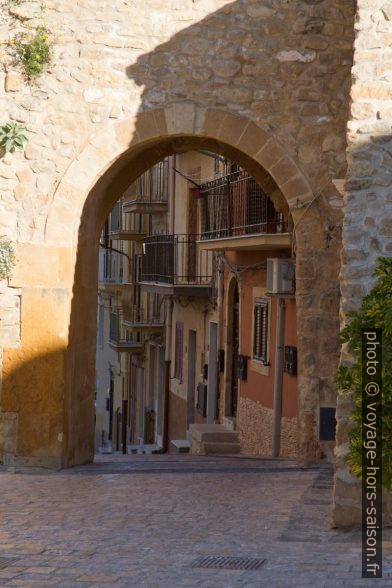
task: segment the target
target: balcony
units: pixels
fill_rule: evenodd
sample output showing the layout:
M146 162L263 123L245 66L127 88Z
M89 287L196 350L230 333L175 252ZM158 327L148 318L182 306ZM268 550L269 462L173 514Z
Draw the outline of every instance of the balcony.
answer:
M141 230L137 230L120 228L109 232L109 238L114 240L135 241L139 242L143 240L146 236L148 232Z
M125 220L123 217L121 207L121 202L117 202L110 214L107 237L114 240L133 241L140 241L148 235L145 229L146 224L142 215L138 214L133 214Z
M142 332L148 334L161 334L164 324L164 322L162 318L158 316L149 316L145 309L134 305L128 312L124 311L122 323L123 326L127 331L132 333L137 332Z
M154 166L137 179L136 181L124 195L124 199L122 207L123 213L157 214L166 213L168 209L169 181L169 160L167 159Z
M110 348L118 352L125 352L137 354L142 354L144 351L144 338L127 333L123 336L123 330L122 326L123 320L122 314L120 310L117 310L110 313L110 321L109 344Z
M142 243L141 277L140 284L144 291L166 294L174 294L178 296L193 296L208 297L212 295L213 283L213 273L214 255L212 251L202 251L197 244L198 235L156 235L144 239Z
M121 255L120 253L106 249L101 249L99 253L99 289L103 291L115 294L121 293L123 286L130 283L125 276L126 262L127 259L125 255Z
M272 202L252 177L245 170L240 169L235 172L203 184L198 195L201 199L202 225L201 237L198 243L201 249L206 250L226 251L231 250L253 250L286 249L291 247L291 240L283 214L276 211Z

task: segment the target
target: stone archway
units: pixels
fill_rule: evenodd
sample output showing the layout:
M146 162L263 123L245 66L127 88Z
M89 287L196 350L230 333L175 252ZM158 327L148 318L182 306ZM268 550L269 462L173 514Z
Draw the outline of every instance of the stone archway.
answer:
M189 102L172 104L164 109L150 110L130 119L107 125L92 138L66 172L54 193L46 224L45 245L41 247L42 263L47 265L45 289L40 294L42 307L50 321L41 337L37 341L36 330L37 320L30 320L26 317L36 317L37 299L26 291L22 326L25 330L21 350L7 352L2 404L16 417L13 430L15 461L69 466L91 461L93 456L93 406L98 239L102 225L111 207L130 183L141 173L170 153L198 148L210 149L241 163L263 186L268 184L276 205L287 212L291 212L294 223L301 219L297 236L297 270L299 330L298 336L300 381L300 450L305 460L317 457L319 450L316 438L318 393L323 384L333 377L334 365L319 375L308 370L306 364L308 346L314 350L315 366L325 363L320 346L316 345L317 331L313 328L323 284L315 292L313 276L309 268L323 239L321 231L314 231L317 214L311 208L306 219L302 218L301 203L310 202L313 196L309 183L297 164L271 134L248 118L215 109L203 109ZM35 361L35 378L39 386L38 405L24 407L21 397L24 379L28 377L29 369L18 370L18 359L23 355ZM50 424L40 442L35 441L46 405L50 404ZM328 336L336 322L335 355L339 351L337 345L338 320L325 326ZM50 369L45 358L51 354ZM309 283L313 289L313 295L309 291Z

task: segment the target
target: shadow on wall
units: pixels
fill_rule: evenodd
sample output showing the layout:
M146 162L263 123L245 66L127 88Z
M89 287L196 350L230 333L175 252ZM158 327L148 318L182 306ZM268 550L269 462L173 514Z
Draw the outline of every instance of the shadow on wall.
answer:
M58 349L39 354L27 360L17 355L13 357L13 361L5 359L3 367L3 378L1 392L0 434L0 454L4 465L13 465L15 455L17 455L17 464L51 467L60 467L62 463L62 451L65 432L63 406L63 388L58 384L64 381L64 369L66 353L66 349ZM89 411L94 411L92 405ZM13 364L18 365L14 369Z

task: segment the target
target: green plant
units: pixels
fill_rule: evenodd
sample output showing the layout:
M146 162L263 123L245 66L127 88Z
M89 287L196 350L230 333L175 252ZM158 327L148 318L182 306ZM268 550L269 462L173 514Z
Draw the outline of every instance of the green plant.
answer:
M382 353L382 404L383 408L382 423L382 462L383 466L382 479L383 486L390 490L392 489L392 420L391 416L392 402L392 258L380 258L374 274L377 280L374 286L362 302L361 308L357 311L348 314L349 321L341 333L341 342L347 344L349 350L354 356L354 363L349 366L341 366L338 371L336 382L339 389L344 393L352 393L354 404L354 411L351 417L353 425L349 432L349 452L347 460L351 467L352 472L360 478L362 477L362 328L381 328L383 332Z
M15 50L16 60L22 65L25 75L30 79L38 76L42 74L46 66L50 64L52 57L52 44L49 30L45 26L40 26L31 33L23 33L14 39L13 43Z
M0 127L0 147L4 148L6 153L13 151L16 149L23 149L24 144L28 139L24 134L25 128L17 123L8 122L8 123Z
M14 247L11 241L3 237L0 237L0 279L5 279L10 277L12 272L13 267L15 263L15 258Z

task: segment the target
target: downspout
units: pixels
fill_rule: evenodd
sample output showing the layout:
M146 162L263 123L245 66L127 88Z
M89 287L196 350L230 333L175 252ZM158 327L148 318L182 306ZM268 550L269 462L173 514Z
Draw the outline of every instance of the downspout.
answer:
M275 353L274 378L274 390L273 413L272 449L272 457L278 457L280 452L281 415L282 405L282 393L283 371L283 352L284 334L285 312L285 300L282 298L278 298L277 301L276 338Z
M122 453L127 455L127 436L128 414L128 404L129 382L129 372L128 367L130 359L130 354L121 354L125 356L125 361L123 356L121 360L125 365L123 373L123 379L122 402Z
M218 338L218 348L221 349L223 348L223 331L224 309L223 305L224 301L224 270L222 260L218 257L217 269L218 275L217 277L218 285L217 301L218 305L218 323L219 327Z
M170 400L170 380L171 360L172 326L173 304L172 298L168 297L166 301L165 324L165 360L164 377L163 420L163 435L162 444L164 453L168 451L169 441L169 422Z
M176 154L171 156L171 161L172 169L170 189L169 204L169 231L168 231L170 235L174 235L175 227L175 198L176 176L177 158Z
M224 270L221 258L218 258L217 268L218 294L217 298L218 308L218 350L224 349ZM217 408L217 414L221 423L222 421L222 417L225 416L225 412L226 406L225 397L223 397L223 403L222 405L221 388L221 374L218 368L218 383L217 396L219 400ZM223 385L223 395L224 393L224 383ZM223 410L221 415L221 409Z
M163 404L163 434L162 445L163 452L167 452L169 447L169 423L170 401L170 376L171 366L172 344L172 330L173 300L169 296L166 300L165 321L165 365L164 369ZM169 201L169 234L174 235L175 213L175 197L176 175L174 169L176 166L176 154L171 157L172 170Z

